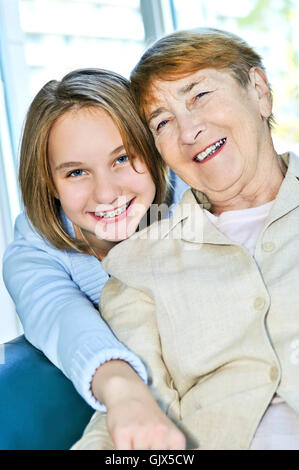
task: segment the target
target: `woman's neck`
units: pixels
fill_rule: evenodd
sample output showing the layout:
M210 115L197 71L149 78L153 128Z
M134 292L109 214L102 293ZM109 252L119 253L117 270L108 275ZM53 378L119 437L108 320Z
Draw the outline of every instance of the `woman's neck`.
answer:
M216 215L220 215L222 212L234 210L239 210L253 207L257 207L267 203L275 199L282 183L287 169L281 157L275 153L270 159L260 166L254 179L247 184L240 192L232 197L228 197L226 200L214 201L210 200L212 207L211 212Z

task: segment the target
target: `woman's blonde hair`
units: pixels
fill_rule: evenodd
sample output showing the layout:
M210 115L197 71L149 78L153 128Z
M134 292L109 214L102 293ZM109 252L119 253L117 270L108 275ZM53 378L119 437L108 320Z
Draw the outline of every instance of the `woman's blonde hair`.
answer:
M131 73L131 88L139 110L143 119L146 120L146 111L152 99L151 92L151 86L155 80L176 80L205 68L212 68L229 71L243 88L249 83L249 70L253 67L258 67L265 70L261 57L241 38L231 33L213 28L199 28L192 30L175 32L162 38L155 43L145 52ZM273 122L272 114L268 119L269 128Z
M21 145L19 176L23 201L28 218L40 235L59 249L74 249L81 252L87 251L88 247L82 241L72 238L66 231L62 223L60 215L60 201L54 197L55 188L50 168L48 156L48 145L49 135L53 125L59 117L72 109L80 109L84 107L98 107L105 111L111 116L121 135L127 154L133 165L134 156L139 156L146 165L156 186L156 194L154 202L160 204L164 199L167 186L167 170L155 147L151 134L140 118L130 92L128 81L123 77L115 73L100 69L82 69L69 73L60 81L50 81L41 89L32 102L27 114Z

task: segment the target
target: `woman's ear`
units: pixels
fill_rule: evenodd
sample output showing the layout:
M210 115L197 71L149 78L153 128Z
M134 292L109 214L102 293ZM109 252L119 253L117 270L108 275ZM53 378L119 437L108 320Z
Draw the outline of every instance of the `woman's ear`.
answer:
M273 104L271 90L265 72L261 68L257 67L250 68L249 75L251 84L256 92L261 116L267 119L272 113L272 108Z

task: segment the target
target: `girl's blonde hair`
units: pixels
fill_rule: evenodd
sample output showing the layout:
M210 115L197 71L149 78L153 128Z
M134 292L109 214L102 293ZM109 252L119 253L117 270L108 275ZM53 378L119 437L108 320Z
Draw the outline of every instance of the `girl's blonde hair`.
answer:
M111 116L121 135L128 157L134 166L134 156L139 156L146 165L156 186L156 194L154 202L160 204L164 199L167 186L167 170L155 147L151 134L140 118L130 92L129 83L125 78L115 73L100 69L83 69L69 73L60 81L50 81L41 89L34 99L27 114L21 145L19 176L23 201L29 219L40 235L59 249L67 250L72 249L82 252L86 252L88 248L85 242L72 238L65 230L60 217L60 201L54 197L55 188L50 168L48 156L48 145L49 135L53 125L59 117L72 109L80 109L84 107L97 107L105 111Z
M151 86L155 80L173 81L205 68L214 68L220 70L228 70L241 85L245 88L249 81L249 70L253 67L258 67L265 70L261 57L241 38L229 32L212 28L199 28L192 30L175 32L162 38L155 43L145 52L131 73L131 88L140 113L144 120L146 119L146 111L152 99L152 93ZM272 114L268 119L269 128L273 122Z

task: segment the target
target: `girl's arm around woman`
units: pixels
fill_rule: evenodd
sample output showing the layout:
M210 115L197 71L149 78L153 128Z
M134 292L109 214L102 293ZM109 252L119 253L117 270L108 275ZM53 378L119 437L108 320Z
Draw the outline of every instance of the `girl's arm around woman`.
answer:
M3 277L7 288L16 305L16 309L22 323L26 338L46 355L73 383L76 389L94 409L103 410L103 405L96 399L91 390L91 379L100 365L112 359L121 359L129 363L146 383L147 376L142 361L117 340L99 314L95 306L98 302L101 291L108 278L99 261L92 256L58 250L40 237L28 222L25 215L21 214L16 220L15 229L15 239L6 250L3 261Z

